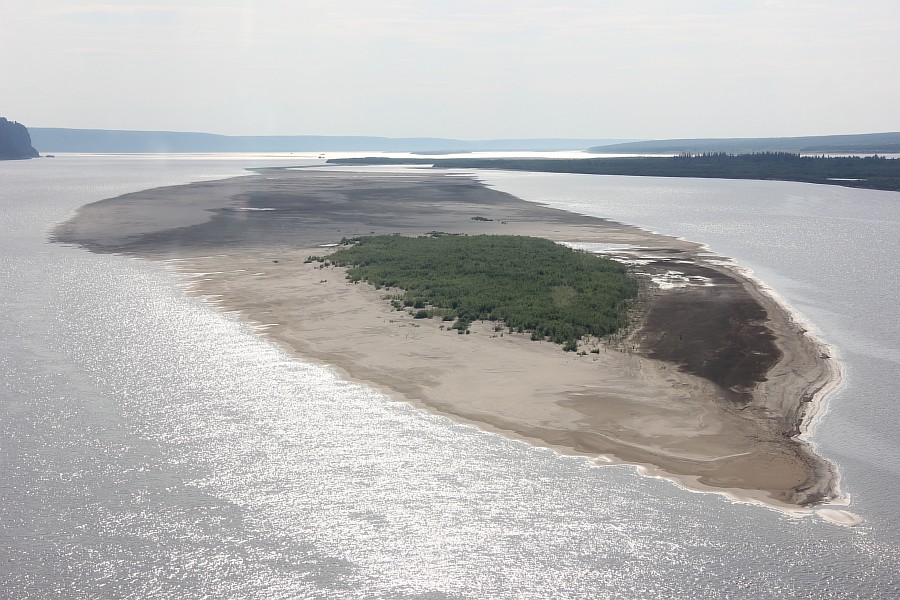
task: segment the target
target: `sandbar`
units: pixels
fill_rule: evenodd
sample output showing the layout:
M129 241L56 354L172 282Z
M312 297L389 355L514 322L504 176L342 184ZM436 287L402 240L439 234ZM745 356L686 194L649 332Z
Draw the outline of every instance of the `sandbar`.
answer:
M785 308L752 279L695 243L649 232L628 225L548 208L486 187L472 176L459 173L359 173L279 168L232 179L148 190L87 205L53 232L54 241L166 262L192 277L191 292L263 326L261 332L300 357L331 366L342 375L384 391L392 398L498 433L570 454L591 457L598 464L630 464L694 490L717 492L739 500L802 513L821 503L841 501L837 467L817 454L803 436L827 392L839 383L840 366ZM643 286L632 329L612 339L588 341L585 355L563 352L560 346L495 328L493 323L474 323L469 336L448 330L440 320L418 319L391 307L383 290L346 281L343 269L305 261L309 255L327 254L343 238L373 234L426 235L431 232L528 235L595 249L632 265Z

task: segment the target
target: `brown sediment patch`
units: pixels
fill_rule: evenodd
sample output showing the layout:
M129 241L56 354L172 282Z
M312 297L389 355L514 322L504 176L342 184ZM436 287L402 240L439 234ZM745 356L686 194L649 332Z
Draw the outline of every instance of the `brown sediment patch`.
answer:
M86 206L54 233L59 242L78 243L96 251L124 253L160 259L179 258L179 270L206 274L193 280L195 293L215 296L219 305L267 325L266 334L300 355L332 366L347 377L374 385L390 395L482 427L570 453L641 465L687 486L789 509L819 503L838 496L836 470L797 436L808 421L810 401L835 379L834 365L778 304L738 271L710 261L699 245L624 225L535 205L490 189L471 178L431 173L402 175L277 170L258 176L147 191ZM393 233L420 235L433 232L535 235L558 241L628 245L619 254L643 259L640 269L648 281L641 327L624 339L593 343L598 352L582 356L478 323L470 336L447 331L438 320L416 320L382 300L386 291L347 283L342 270L303 261L346 236ZM687 285L663 290L648 280L678 270ZM170 206L187 215L183 225L165 214Z
M775 343L774 335L766 325L767 314L762 305L745 291L740 281L709 266L678 264L678 270L710 281L709 285L686 285L654 296L646 312L640 332L636 337L647 356L677 364L685 371L707 379L732 392L731 397L737 402L750 402L754 387L766 378L766 374L779 359L779 352Z

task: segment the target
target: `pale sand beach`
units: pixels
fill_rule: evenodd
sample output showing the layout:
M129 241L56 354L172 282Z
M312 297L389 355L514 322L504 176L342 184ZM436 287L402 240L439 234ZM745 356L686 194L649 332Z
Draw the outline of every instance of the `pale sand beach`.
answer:
M733 498L800 513L820 503L840 500L837 470L801 438L824 394L839 381L839 370L822 345L792 320L789 313L757 284L695 244L616 223L542 207L487 188L468 176L431 173L400 175L271 170L255 176L141 192L89 205L55 231L56 241L81 244L90 249L171 261L180 272L192 274L191 291L262 326L263 333L299 356L331 366L347 378L374 386L392 397L489 430L567 453L597 458L597 464L626 463L689 488L726 494ZM622 245L610 255L641 263L635 268L645 283L639 326L623 339L590 343L583 348L600 350L580 356L485 323L474 323L469 336L446 330L438 319L416 319L383 299L389 291L347 282L343 269L304 262L308 256L325 254L344 237L376 233L423 235L431 231L531 235L569 243ZM675 271L675 287L657 283Z

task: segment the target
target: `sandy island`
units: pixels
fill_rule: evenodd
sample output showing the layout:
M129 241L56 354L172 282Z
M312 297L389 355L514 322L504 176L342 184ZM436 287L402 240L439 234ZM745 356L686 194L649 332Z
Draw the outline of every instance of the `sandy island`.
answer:
M694 243L647 232L630 226L548 208L488 188L470 176L430 172L389 174L270 169L253 176L149 190L87 205L54 232L55 241L79 244L89 249L171 261L183 272L195 274L192 291L265 326L264 333L300 356L332 366L343 375L385 391L390 396L493 431L572 454L594 457L597 463L628 463L688 487L795 512L840 499L837 470L801 438L823 397L839 380L839 370L822 345L792 320L788 312L753 282ZM528 335L495 331L492 323L473 324L471 336L448 331L439 320L417 320L383 300L386 291L347 282L342 269L304 262L309 255L325 253L344 237L372 234L420 235L435 232L532 235L595 249L632 263L645 284L638 325L625 337L593 344L601 351L578 356L548 342L532 342Z

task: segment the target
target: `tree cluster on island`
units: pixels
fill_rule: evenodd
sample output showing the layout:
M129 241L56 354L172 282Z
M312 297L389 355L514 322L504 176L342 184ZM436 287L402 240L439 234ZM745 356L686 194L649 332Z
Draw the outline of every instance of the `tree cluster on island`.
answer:
M565 350L576 350L578 340L586 336L599 338L613 334L628 325L628 310L638 293L638 282L621 263L565 247L545 239L521 236L491 235L445 235L414 237L394 235L363 237L345 241L350 243L327 257L309 257L309 261L327 262L347 268L347 278L353 282L366 282L376 287L403 290L390 298L396 309L412 311L416 318L437 317L454 322L451 328L465 334L473 320L495 321L497 331L507 327L511 332L530 333L533 340L547 340L564 345Z

